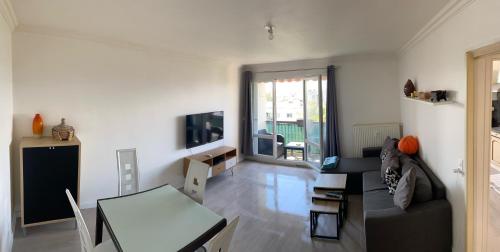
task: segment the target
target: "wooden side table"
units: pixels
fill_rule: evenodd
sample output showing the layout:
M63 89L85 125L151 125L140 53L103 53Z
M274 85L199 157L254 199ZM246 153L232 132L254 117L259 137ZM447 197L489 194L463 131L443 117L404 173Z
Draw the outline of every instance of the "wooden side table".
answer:
M335 201L339 201L343 204L341 205L343 218L347 217L348 199L348 195L346 191L347 174L319 174L314 186L314 191L313 198L325 200ZM325 194L329 192L340 192L343 197L340 199L330 197Z
M328 201L339 202L340 204L340 211L341 209L340 216L341 226L343 225L343 221L347 218L348 204L348 194L343 191L337 191L341 194L340 198L331 197L326 195L328 192L332 192L332 190L321 190L317 189L316 191L315 189L312 195L312 201Z

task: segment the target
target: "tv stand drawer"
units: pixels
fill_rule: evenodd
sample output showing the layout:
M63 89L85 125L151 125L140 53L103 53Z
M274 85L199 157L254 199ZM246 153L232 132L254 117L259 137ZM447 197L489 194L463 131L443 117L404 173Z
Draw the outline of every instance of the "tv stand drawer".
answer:
M235 166L237 162L237 149L233 147L226 146L222 146L217 148L200 153L185 157L183 161L183 169L184 177L186 176L191 160L197 160L205 163L210 166L208 173L209 178L217 175L223 172L227 169L229 169Z
M227 160L226 159L225 165L225 169L229 169L233 167L237 164L237 159L238 158L234 157L232 158L231 158Z
M216 176L222 172L224 172L225 168L225 163L223 162L220 163L212 167L212 176Z

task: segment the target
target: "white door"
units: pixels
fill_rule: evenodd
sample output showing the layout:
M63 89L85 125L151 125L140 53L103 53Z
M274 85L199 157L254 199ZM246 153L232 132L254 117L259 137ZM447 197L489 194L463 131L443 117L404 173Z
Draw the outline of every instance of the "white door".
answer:
M305 127L305 155L306 161L314 166L319 167L322 161L323 152L322 148L323 144L323 126L324 122L323 111L323 94L322 90L321 75L304 79L304 101Z
M274 82L270 81L266 82L259 82L254 86L253 99L253 111L254 109L253 118L253 139L254 153L259 156L275 157L275 144L276 140L275 131L275 87Z

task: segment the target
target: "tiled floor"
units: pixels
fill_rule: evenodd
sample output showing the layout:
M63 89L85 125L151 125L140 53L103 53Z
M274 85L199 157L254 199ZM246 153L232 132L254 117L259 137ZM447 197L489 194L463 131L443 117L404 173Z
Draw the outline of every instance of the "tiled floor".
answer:
M207 185L205 205L214 211L230 220L239 214L240 222L232 241L231 251L242 251L246 252L259 251L345 251L354 252L363 250L362 219L362 196L354 195L349 198L350 203L348 220L342 229L340 241L320 240L312 240L309 236L309 208L311 200L310 196L316 175L314 171L310 169L270 165L253 162L242 162L234 171L234 177L230 173L210 179ZM25 238L18 226L16 231L14 245L14 252L29 251L80 251L78 234L71 223L30 228ZM83 212L92 237L94 233L95 209L87 209ZM326 232L335 232L335 222L330 219L325 219L327 229L320 229Z

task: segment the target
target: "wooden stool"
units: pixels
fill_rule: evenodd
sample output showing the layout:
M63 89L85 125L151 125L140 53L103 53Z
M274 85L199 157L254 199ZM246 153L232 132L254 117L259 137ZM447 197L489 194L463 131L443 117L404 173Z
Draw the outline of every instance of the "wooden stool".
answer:
M340 233L340 223L341 219L339 215L340 211L340 203L341 202L337 201L313 200L310 211L310 231L311 237L321 238L328 239L339 239ZM316 230L318 223L318 218L320 214L324 214L335 215L337 222L336 224L337 232L336 236L332 236L320 235L316 234Z

